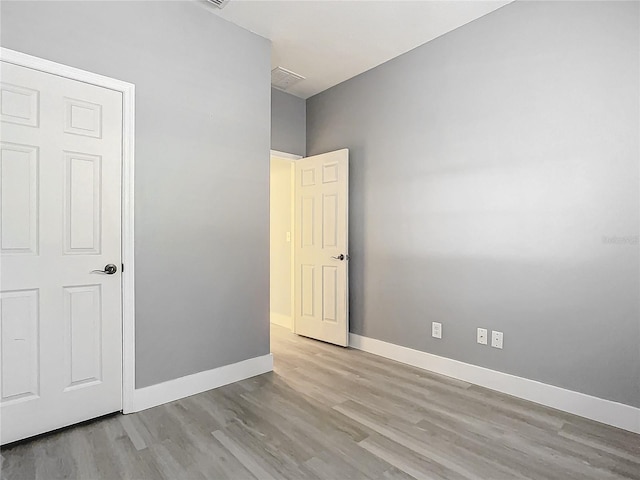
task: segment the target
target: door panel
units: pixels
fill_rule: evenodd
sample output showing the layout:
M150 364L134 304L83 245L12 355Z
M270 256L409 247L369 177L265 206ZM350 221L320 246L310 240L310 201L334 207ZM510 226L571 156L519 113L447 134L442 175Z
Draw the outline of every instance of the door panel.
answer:
M322 319L325 322L337 322L337 307L338 303L337 298L338 272L338 267L334 266L330 266L322 265L322 278L323 282L322 287L322 298L323 302Z
M68 152L64 152L65 164L65 186L64 199L65 203L64 220L65 254L99 254L101 250L101 221L100 217L102 192L101 167L101 156Z
M2 443L14 441L121 409L122 363L121 279L119 270L114 276L92 273L110 263L121 266L121 203L122 93L3 62L0 108L2 125L0 151L2 177L0 181L1 241L1 327L0 331Z
M38 352L40 321L38 308L39 302L37 290L23 290L19 291L4 291L1 295L1 326L3 334L2 355L2 404L23 399L36 398L39 394L39 363Z
M294 260L295 266L295 333L344 346L348 345L348 149L338 151L297 160L295 190L296 239Z
M101 307L102 299L101 285L92 285L77 287L64 287L64 322L65 366L66 378L64 391L101 382L102 378L101 364L103 359L101 338L102 326L102 311Z
M2 211L1 212L1 245L3 254L37 254L37 242L39 226L38 217L38 168L39 160L37 147L0 142L1 178L0 182Z

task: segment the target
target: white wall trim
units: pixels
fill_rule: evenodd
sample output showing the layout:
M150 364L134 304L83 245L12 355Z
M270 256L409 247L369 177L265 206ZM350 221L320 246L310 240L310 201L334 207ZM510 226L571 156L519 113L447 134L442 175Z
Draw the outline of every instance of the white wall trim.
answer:
M275 150L271 150L270 152L271 156L273 156L285 159L296 160L303 158L301 155L298 155L279 151Z
M229 365L190 375L147 387L135 390L135 395L133 408L134 412L143 410L200 393L255 376L269 372L273 370L273 357L271 353L263 356L253 358Z
M135 387L135 276L134 253L134 197L135 89L133 84L29 55L5 48L0 48L0 59L5 62L29 68L121 92L123 100L122 192L122 262L125 267L121 277L122 287L123 357L123 373L122 406L125 413L131 411L133 404L133 394Z
M292 330L292 320L291 316L284 315L276 313L270 313L270 323L278 325Z
M295 333L295 316L296 312L295 305L295 282L296 278L295 259L295 249L296 229L295 198L295 162L292 160L290 167L290 203L291 207L290 212L290 229L291 233L290 252L290 257L291 261L290 266L290 310L291 314L290 323L290 330Z
M535 381L447 358L351 333L348 341L351 347L403 363L474 384L553 408L633 432L640 433L640 409L630 406Z

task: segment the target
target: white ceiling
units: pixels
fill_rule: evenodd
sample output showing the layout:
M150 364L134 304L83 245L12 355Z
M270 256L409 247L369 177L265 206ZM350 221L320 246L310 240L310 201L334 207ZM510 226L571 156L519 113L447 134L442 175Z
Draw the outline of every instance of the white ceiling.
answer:
M359 74L497 9L514 0L469 0L463 1L441 0L348 0L230 0L224 9L209 8L221 17L272 41L272 67L281 66L307 78L286 91L301 98L307 98Z

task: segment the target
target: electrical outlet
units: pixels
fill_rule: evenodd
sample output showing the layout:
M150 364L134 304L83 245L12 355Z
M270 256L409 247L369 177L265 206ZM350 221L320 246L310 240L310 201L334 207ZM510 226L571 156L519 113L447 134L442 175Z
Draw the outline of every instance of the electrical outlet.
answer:
M502 349L503 347L503 332L496 331L492 331L492 339L491 346L495 348Z
M432 322L432 337L441 339L442 337L442 324L437 322Z
M481 328L477 328L477 343L485 345L487 345L487 336L488 334L487 329Z

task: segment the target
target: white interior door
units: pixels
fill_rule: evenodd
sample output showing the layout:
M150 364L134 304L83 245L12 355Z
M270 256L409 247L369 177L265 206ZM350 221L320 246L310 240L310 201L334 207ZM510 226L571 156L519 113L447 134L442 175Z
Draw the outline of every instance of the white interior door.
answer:
M122 403L121 220L122 93L3 62L1 66L1 205L1 303L0 355L1 361L1 442L7 443L119 410ZM98 273L108 264L113 264L118 270L112 274Z
M295 248L294 252L295 330L297 334L344 346L348 344L348 149L305 158L295 161Z

